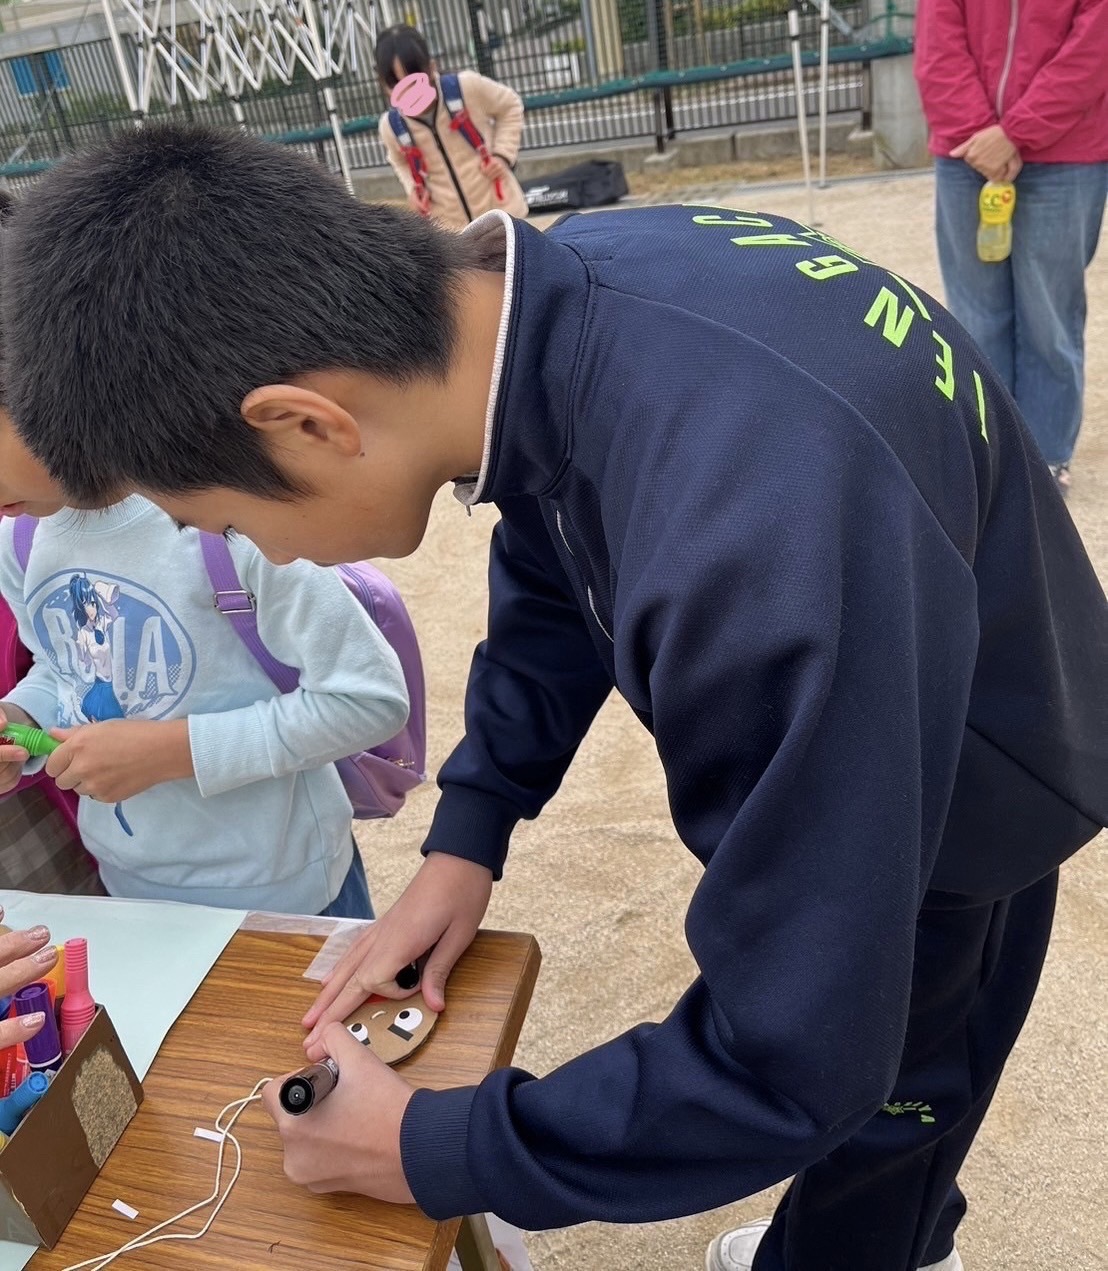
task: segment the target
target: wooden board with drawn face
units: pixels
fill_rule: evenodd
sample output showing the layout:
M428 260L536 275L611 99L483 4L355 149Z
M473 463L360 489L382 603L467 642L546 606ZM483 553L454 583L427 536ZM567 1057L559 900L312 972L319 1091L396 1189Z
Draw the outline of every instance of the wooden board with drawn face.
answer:
M343 1022L352 1035L388 1065L394 1065L415 1052L429 1037L438 1019L438 1013L430 1010L420 992L401 1000L373 996Z

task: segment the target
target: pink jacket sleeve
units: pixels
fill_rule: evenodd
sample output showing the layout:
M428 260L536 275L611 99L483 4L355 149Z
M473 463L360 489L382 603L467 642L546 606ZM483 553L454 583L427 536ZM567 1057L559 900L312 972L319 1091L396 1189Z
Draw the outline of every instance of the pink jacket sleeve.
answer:
M1059 140L1077 124L1093 103L1103 96L1108 86L1108 0L1080 0L1069 35L1054 57L1039 69L1022 95L1004 114L1001 123L1009 139L1021 150L1041 150Z
M925 116L932 131L959 144L980 130L997 122L996 114L968 45L965 17L966 0L921 0L917 11L914 68Z

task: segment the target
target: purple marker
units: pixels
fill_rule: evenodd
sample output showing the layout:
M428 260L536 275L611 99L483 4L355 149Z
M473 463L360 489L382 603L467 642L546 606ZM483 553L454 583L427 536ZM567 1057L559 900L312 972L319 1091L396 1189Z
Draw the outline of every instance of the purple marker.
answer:
M39 1033L24 1043L29 1067L33 1071L58 1070L62 1061L62 1047L49 996L48 984L39 982L20 989L15 996L16 1013L20 1015L27 1015L42 1011L45 1017L44 1023Z

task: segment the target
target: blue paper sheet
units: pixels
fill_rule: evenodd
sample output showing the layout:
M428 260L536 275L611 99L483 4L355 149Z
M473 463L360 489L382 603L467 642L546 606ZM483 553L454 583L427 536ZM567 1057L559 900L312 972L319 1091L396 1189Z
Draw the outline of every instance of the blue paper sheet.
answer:
M17 931L45 923L55 944L80 935L88 940L90 989L96 1001L105 1007L139 1079L146 1075L163 1040L247 914L242 911L170 903L0 892L5 924ZM0 1241L0 1271L21 1271L36 1251L36 1247ZM122 1232L121 1242L134 1233Z

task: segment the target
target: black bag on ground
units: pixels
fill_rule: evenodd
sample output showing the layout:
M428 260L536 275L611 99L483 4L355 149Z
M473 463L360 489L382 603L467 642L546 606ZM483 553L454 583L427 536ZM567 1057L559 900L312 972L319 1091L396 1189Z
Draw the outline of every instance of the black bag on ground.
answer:
M591 160L555 173L521 182L530 211L550 211L604 206L616 202L628 193L628 187L622 165L614 161Z

